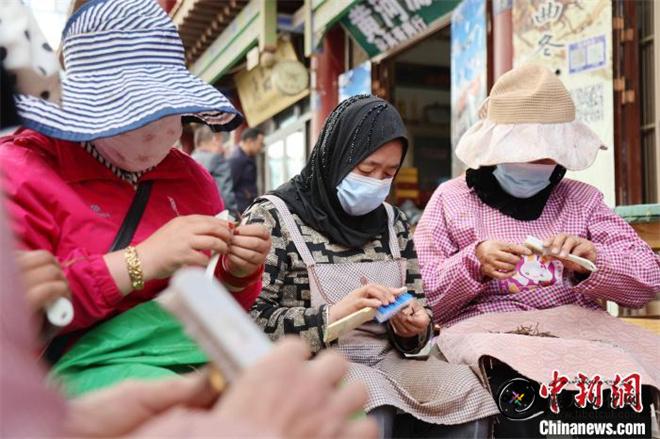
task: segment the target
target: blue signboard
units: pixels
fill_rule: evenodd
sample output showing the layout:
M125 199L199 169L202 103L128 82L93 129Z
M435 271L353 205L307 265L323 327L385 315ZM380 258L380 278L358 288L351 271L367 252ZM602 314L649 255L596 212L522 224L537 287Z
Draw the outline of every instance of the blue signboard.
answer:
M371 64L369 60L352 69L347 71L339 76L339 102L340 102L352 96L360 94L371 94Z
M573 74L604 67L607 63L606 40L605 35L599 35L584 40L568 44L569 60L569 73Z
M452 119L451 123L452 139L452 144L454 148L465 131L477 121L479 108L487 96L487 38L486 31L487 25L485 0L464 0L455 10L452 17L451 31L451 103ZM454 174L458 172L455 167Z

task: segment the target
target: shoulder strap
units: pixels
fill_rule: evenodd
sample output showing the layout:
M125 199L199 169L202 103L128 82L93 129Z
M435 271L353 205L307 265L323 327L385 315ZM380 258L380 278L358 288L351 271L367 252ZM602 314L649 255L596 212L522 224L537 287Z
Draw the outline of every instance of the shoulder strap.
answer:
M389 242L390 251L394 259L401 259L401 252L395 227L395 217L394 208L390 204L385 202L384 206L386 210L388 218Z
M296 248L307 267L315 265L314 259L308 247L306 242L301 233L299 228L285 202L279 197L272 195L265 195L260 198L270 201L276 208L282 217L282 219L287 228Z
M110 248L109 252L120 250L127 247L130 243L138 226L147 204L153 184L153 180L148 180L140 183L128 211ZM60 359L71 342L76 336L81 334L82 330L58 336L53 339L44 350L42 355L49 364L53 365Z
M315 265L315 262L306 242L303 237L298 226L284 201L278 197L270 195L259 197L271 201L282 217L282 219L287 228L296 247L307 267ZM396 231L394 226L395 224L395 215L393 207L388 203L384 203L388 218L389 244L393 258L397 260L401 258L401 253Z
M153 180L148 180L140 183L128 211L114 240L109 250L111 252L126 248L130 243L140 222L148 201L153 184Z

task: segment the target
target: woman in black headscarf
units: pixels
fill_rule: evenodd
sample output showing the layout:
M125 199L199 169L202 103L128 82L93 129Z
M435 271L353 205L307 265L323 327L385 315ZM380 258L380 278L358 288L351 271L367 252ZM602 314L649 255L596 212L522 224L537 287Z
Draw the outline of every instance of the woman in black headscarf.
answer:
M497 411L491 397L468 367L450 365L436 354L421 360L419 354L431 339L431 311L426 307L417 259L407 222L402 213L384 202L404 158L408 143L405 127L396 109L385 100L362 94L342 102L329 117L307 164L301 173L272 193L257 200L246 212L247 222L264 224L271 232L273 244L265 266L262 293L250 312L273 340L291 333L304 338L315 352L332 345L344 353L351 362L347 379L365 383L369 389L369 400L365 409L379 421L383 437L391 437L396 426L397 435L424 437L480 437L485 434L486 418ZM375 308L392 303L402 291L407 291L414 297L409 304L385 323L369 322L340 336L335 346L329 326L362 309ZM405 356L418 356L417 362Z

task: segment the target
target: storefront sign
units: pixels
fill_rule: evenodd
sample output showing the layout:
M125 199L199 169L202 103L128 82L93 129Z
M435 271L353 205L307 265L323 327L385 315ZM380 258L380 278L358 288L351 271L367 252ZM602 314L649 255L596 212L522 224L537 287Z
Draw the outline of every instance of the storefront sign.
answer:
M571 94L576 106L576 117L590 126L610 149L599 153L596 162L587 170L574 173L571 177L587 182L595 186L605 194L605 201L613 207L615 200L613 111L612 18L612 0L593 0L577 3L570 0L516 0L513 6L514 62L516 66L529 62L545 65L558 74Z
M255 126L275 115L309 94L309 74L305 67L297 59L294 49L290 42L281 40L275 53L276 62L271 68L260 65L249 71L244 70L235 75L235 79L242 108L249 126Z
M342 24L346 27L353 37L367 53L371 57L390 50L411 39L429 28L436 21L452 10L459 2L459 0L365 0L353 6L342 20Z
M279 60L273 67L273 75L272 80L276 88L283 94L287 96L294 96L306 90L309 85L309 73L304 65L300 61L286 60Z
M487 96L487 41L486 30L487 26L486 5L486 0L464 0L455 10L452 17L451 50L451 110L452 114L451 125L452 151L455 148L460 138L470 126L477 122L479 118L478 113L480 106ZM452 175L459 175L463 170L463 164L454 156L452 162Z

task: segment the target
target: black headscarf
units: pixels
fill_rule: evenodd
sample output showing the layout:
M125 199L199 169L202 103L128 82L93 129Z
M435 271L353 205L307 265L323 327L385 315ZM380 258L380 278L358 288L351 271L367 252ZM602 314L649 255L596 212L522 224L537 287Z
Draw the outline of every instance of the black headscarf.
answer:
M307 164L299 174L271 193L285 201L290 210L298 215L305 224L325 235L333 242L351 248L359 248L379 235L384 235L387 230L388 220L384 206L362 216L350 216L343 210L337 196L336 187L358 164L386 143L400 138L404 146L402 161L407 149L408 141L405 126L397 110L389 103L377 97L366 95L358 95L345 100L337 106L327 120Z
M566 168L558 164L549 178L550 184L540 192L529 198L523 199L512 196L503 190L493 174L495 167L491 166L481 167L478 169L468 169L466 172L466 182L468 186L474 190L482 202L508 216L523 221L530 221L538 219L541 215L549 197L555 187L563 178L566 172Z

